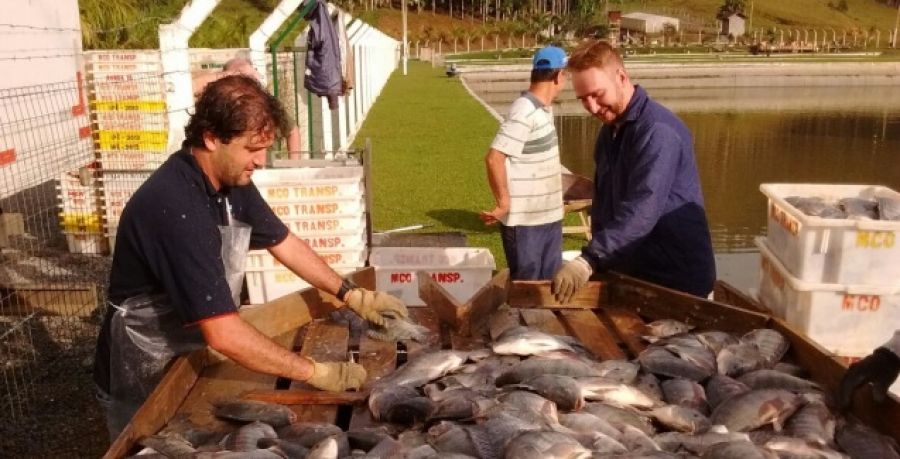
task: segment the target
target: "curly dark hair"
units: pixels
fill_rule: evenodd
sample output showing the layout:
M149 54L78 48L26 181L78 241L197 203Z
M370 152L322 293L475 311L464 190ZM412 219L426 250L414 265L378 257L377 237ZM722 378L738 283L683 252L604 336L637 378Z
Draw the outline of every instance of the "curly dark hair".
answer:
M284 137L290 130L287 114L279 101L271 95L253 78L242 75L230 75L217 80L207 85L196 102L194 112L185 128L185 136L189 145L196 147L204 147L203 133L210 133L222 142L228 144L234 138L246 133L270 133Z

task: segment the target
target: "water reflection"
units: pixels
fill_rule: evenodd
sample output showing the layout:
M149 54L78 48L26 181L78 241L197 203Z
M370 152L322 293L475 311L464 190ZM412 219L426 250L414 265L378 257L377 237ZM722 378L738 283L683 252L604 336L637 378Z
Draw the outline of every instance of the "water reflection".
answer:
M720 91L720 96L732 93L732 98L709 99L709 91L688 90L663 92L659 100L672 106L693 132L698 163L716 252L739 252L753 249L753 236L765 234L765 198L759 191L759 184L767 182L798 182L879 184L900 190L900 102L900 88L880 88L852 88L850 92L837 88L769 88L764 91L756 89L756 97L748 97L754 91L742 90ZM556 117L563 163L572 170L593 177L592 147L600 125L598 120L581 115L566 115ZM763 93L784 95L767 101ZM742 99L748 108L740 109ZM784 100L795 101L793 106Z

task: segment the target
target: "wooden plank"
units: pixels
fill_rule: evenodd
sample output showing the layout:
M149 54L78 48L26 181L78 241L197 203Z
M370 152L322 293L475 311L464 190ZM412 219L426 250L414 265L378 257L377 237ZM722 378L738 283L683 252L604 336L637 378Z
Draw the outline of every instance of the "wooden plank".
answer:
M346 325L339 325L329 321L321 320L309 324L303 342L300 354L320 362L337 361L348 361L349 357L348 352L349 331ZM298 421L335 423L337 414L337 405L301 405L292 407L298 416ZM301 389L316 390L306 384L298 381L291 381L291 389Z
M103 457L106 459L126 457L139 439L145 436L153 435L165 426L174 416L180 406L198 379L208 356L206 348L178 358L164 377L119 436L112 444Z
M526 325L551 334L564 335L568 335L568 331L551 310L545 309L522 309L520 312L526 324Z
M802 367L810 373L811 379L823 385L826 389L826 393L835 394L846 371L846 365L837 358L830 355L826 350L795 330L785 322L780 319L772 318L769 327L785 335L791 343L790 354ZM863 387L856 392L850 412L868 425L900 441L900 404L895 397L890 397L882 404L875 403L872 397L872 391L867 387Z
M470 299L468 303L469 307L468 314L466 321L467 326L463 328L463 335L472 335L483 334L489 323L489 318L502 304L506 303L507 297L508 286L510 279L508 269L504 269L497 274Z
M532 308L551 307L557 309L569 308L574 309L589 309L598 307L606 290L602 288L603 283L598 281L590 281L583 287L577 291L570 302L566 304L559 304L552 293L550 281L512 281L508 294L507 301L511 307L524 308Z
M619 347L612 333L596 315L592 310L562 310L560 314L561 319L585 347L597 356L604 360L611 359L623 359L627 356Z
M50 283L45 285L30 283L13 283L0 285L0 314L7 315L26 315L36 312L42 315L51 315L89 317L93 314L97 307L98 301L97 286L93 284L73 283L68 285Z
M454 330L461 330L463 327L467 307L451 296L440 284L433 280L427 272L419 270L416 274L418 281L419 296L424 302L435 314L440 321L447 324Z
M451 343L451 347L453 350L466 351L481 349L487 347L487 342L483 336L464 336L455 332L451 332L450 337Z
M608 285L609 305L630 310L650 320L667 319L675 319L695 326L733 332L745 332L750 329L764 327L769 319L767 315L708 300L619 274L612 276L613 281Z
M368 396L368 392L364 391L358 392L341 392L337 393L317 390L295 389L291 390L260 390L248 391L241 394L240 397L244 399L261 401L286 405L339 405L359 403L365 401Z
M513 327L521 325L520 318L519 309L512 309L506 308L495 312L490 318L489 323L489 332L491 339L495 339L506 330Z
M610 322L613 326L614 330L630 352L634 358L644 350L646 346L641 337L645 332L645 325L639 316L632 311L614 308L603 308L602 313Z
M312 318L310 311L310 305L319 302L318 295L315 291L304 291L297 294L288 295L262 305L254 306L245 306L240 309L240 316L262 333L269 337L283 337L282 343L291 344L298 328L310 322Z
M713 295L714 301L761 313L769 314L771 312L752 297L741 291L736 287L725 281L721 280L717 280L714 286Z
M491 314L506 300L507 284L509 280L509 270L503 270L477 291L467 303L460 303L424 271L417 272L420 298L432 309L440 320L460 335L467 336L482 332Z
M359 363L363 365L367 372L367 379L366 386L370 386L372 382L376 381L395 370L397 354L395 343L389 343L376 340L364 336L359 343ZM350 429L365 427L372 425L373 421L367 406L363 404L354 407L350 422Z
M437 315L432 309L425 307L410 307L409 310L411 319L416 323L429 329L430 332L425 341L420 343L412 340L407 340L401 341L406 348L408 359L416 356L424 352L441 348L441 330Z
M272 304L284 302L290 304L297 302L302 302L308 310L307 314L313 318L324 318L328 317L330 313L337 309L345 307L344 303L329 293L317 289L313 287L305 289L286 295L262 306L267 307ZM373 290L375 289L375 277L374 268L368 267L353 272L345 276L361 287ZM256 309L251 305L242 308L251 310Z

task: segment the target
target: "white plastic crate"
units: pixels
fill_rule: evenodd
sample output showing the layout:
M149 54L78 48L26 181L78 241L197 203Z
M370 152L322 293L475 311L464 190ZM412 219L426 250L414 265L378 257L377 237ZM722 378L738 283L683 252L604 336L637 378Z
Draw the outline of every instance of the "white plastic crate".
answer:
M109 248L107 238L103 233L85 232L65 232L69 253L86 254L104 254L109 253Z
M767 228L768 244L790 273L804 281L818 283L860 284L871 285L900 285L900 221L886 221L843 219L826 219L807 215L784 200L791 196L811 197L816 196L828 199L889 197L900 201L900 194L886 187L863 185L793 184L762 184L759 189L768 197Z
M290 231L299 236L336 234L357 233L365 234L365 217L361 215L356 215L345 217L329 217L306 219L288 219L282 218L283 223L289 227Z
M310 284L295 275L287 269L283 268L270 268L262 270L246 272L246 280L248 292L248 300L250 304L260 304L272 301L285 295L305 289L310 288ZM343 276L360 268L352 267L350 268L342 268L336 269L336 272Z
M331 180L325 180L311 181L301 184L257 185L262 197L270 204L290 202L300 202L310 200L325 200L339 198L361 198L364 194L362 182L358 179L335 179Z
M353 268L365 265L367 252L364 245L345 249L328 249L316 250L316 252L327 264L333 268ZM251 271L273 269L285 269L283 265L266 250L252 250L248 252L246 264L246 270Z
M275 215L282 219L301 219L306 218L315 219L359 216L363 214L365 210L364 204L361 198L352 198L348 199L308 200L292 202L278 203L269 203Z
M150 176L151 172L138 172L136 173L109 173L104 175L101 179L103 191L103 208L105 215L107 228L108 232L114 232L125 206L135 192L146 180Z
M156 169L167 159L169 155L161 152L135 151L124 150L120 151L110 150L98 150L99 160L105 170L134 170L143 171Z
M257 187L263 187L302 184L306 184L319 181L341 180L362 181L364 172L362 166L348 166L344 167L313 167L291 168L275 168L261 169L254 172L252 180Z
M396 295L409 305L425 305L418 294L418 281L416 272L422 270L430 273L433 279L439 283L460 303L468 301L477 291L491 280L495 262L491 252L485 248L431 248L409 247L373 247L370 257L370 265L375 268L377 289Z
M759 292L759 300L772 311L774 315L784 318L787 322L836 355L847 356L863 355L890 339L896 329L900 327L900 286L892 287L805 282L790 274L785 266L777 259L764 238L757 238L756 243L761 253L761 274Z
M59 195L61 210L64 213L91 213L96 212L99 208L99 183L96 178L90 177L86 185L82 184L78 171L64 173L59 176L57 190Z

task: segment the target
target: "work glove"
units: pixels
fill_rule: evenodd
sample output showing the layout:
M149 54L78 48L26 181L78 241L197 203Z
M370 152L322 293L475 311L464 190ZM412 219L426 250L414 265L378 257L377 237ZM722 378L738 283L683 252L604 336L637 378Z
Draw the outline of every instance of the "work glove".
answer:
M313 375L306 382L318 389L333 392L342 392L351 389L359 389L366 379L367 375L366 371L361 364L350 362L317 362L311 359L307 359L313 364Z
M842 379L839 392L839 402L841 410L849 408L854 393L858 387L868 382L872 382L873 400L881 404L886 398L888 389L897 378L900 373L900 357L893 352L883 347L879 347L870 355L851 365Z
M361 288L354 288L347 295L346 300L347 306L361 317L378 326L384 327L385 321L381 314L391 312L402 318L408 317L408 311L404 303L399 299L389 294L381 292L376 292Z
M577 291L586 284L592 273L592 269L590 265L583 257L580 256L570 261L564 262L562 266L553 277L552 284L552 290L557 301L561 304L565 304L569 302Z

